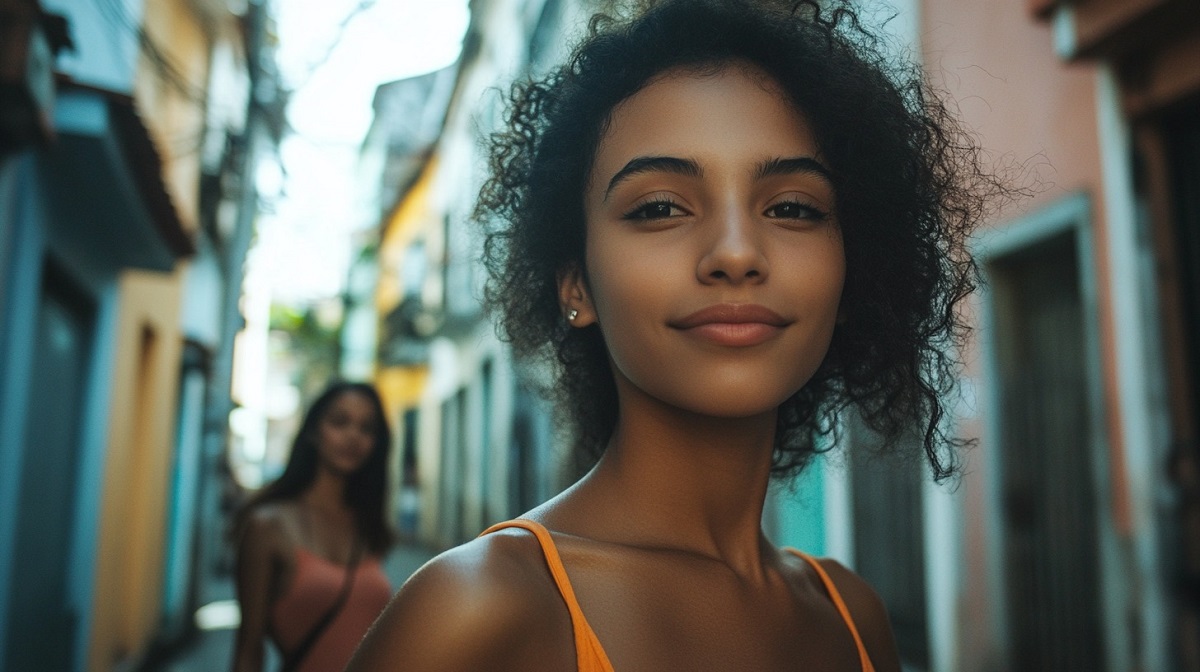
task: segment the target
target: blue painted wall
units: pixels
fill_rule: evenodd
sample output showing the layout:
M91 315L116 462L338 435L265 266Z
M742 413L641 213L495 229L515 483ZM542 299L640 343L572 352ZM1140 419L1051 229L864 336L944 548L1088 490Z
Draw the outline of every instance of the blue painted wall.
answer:
M47 259L53 259L93 306L90 344L85 349L86 364L78 424L77 475L69 547L60 550L67 556L67 605L78 617L73 655L75 669L81 669L88 639L98 523L108 427L111 368L115 357L115 331L117 312L117 269L105 250L81 248L71 231L88 223L54 221L47 200L47 181L55 178L40 165L41 157L33 151L6 160L0 178L0 254L0 402L0 619L0 651L7 651L13 585L22 578L13 575L19 519L38 513L20 510L21 477L25 458L25 424L29 414L28 395L35 372L32 368L38 312L43 290L42 276Z

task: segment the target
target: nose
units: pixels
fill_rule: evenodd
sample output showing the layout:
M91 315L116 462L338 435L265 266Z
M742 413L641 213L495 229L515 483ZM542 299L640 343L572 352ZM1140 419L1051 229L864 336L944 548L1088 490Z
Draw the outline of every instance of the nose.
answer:
M768 274L767 260L763 253L762 244L753 218L744 212L729 209L707 227L711 233L697 267L697 279L704 284L727 283L731 284L760 283L765 280Z

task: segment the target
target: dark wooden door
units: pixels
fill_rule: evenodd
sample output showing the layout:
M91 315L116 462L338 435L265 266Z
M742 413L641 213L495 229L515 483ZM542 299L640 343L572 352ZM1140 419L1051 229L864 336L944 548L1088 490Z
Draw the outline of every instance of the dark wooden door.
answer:
M1162 291L1163 315L1168 364L1167 376L1170 395L1172 437L1166 469L1178 491L1176 517L1176 536L1167 543L1177 546L1169 551L1169 584L1178 616L1175 637L1180 669L1200 670L1200 231L1200 96L1163 116L1160 136L1167 164L1170 214L1159 255L1172 272L1160 274L1160 280L1171 284Z
M1003 520L1011 669L1033 672L1044 670L1105 670L1105 655L1101 628L1097 552L1097 508L1094 489L1093 439L1091 435L1086 366L1099 366L1087 360L1075 235L1069 232L988 265L995 301L995 332L1000 408Z

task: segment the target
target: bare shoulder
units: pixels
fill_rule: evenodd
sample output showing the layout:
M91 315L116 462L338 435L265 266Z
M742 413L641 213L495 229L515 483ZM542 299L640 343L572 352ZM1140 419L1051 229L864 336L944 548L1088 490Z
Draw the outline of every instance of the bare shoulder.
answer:
M886 606L874 589L860 576L836 560L821 557L818 561L834 583L852 617L877 672L899 672L900 666L897 649Z
M503 670L566 670L574 668L574 647L569 614L554 585L536 540L526 532L507 530L482 537L440 554L415 573L404 585L364 640L347 672L360 672L396 669L401 661L405 670L426 671L480 669Z
M269 502L256 506L247 512L238 531L238 545L264 548L278 548L288 543L294 515L288 502Z

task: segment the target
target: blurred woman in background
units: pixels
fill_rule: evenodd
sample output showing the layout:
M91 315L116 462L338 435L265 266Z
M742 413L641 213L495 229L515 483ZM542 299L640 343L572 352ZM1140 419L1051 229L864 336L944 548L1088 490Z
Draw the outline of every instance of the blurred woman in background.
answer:
M284 671L312 672L343 669L370 624L387 604L393 590L379 562L394 540L383 514L391 436L378 393L368 384L339 382L326 389L310 407L294 440L284 473L250 499L235 520L238 549L236 581L241 617L233 663L234 672L256 672L263 668L265 642L269 637L283 655Z

